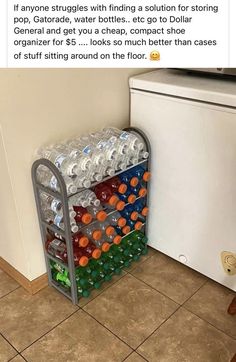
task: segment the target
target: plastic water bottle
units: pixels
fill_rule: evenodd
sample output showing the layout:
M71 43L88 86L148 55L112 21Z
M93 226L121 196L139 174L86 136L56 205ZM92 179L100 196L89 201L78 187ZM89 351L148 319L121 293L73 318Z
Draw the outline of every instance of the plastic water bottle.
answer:
M106 213L101 205L97 206L92 205L87 208L88 212L92 215L93 218L98 220L102 222L106 220L107 216L107 213Z
M61 201L46 193L42 192L41 191L40 196L41 201L42 209L50 209L54 212L56 213L60 212L62 208L62 204Z
M109 224L113 226L116 226L117 225L122 228L123 227L126 225L126 220L123 216L122 218L121 214L117 211L109 215L107 219L108 223Z
M67 152L65 151L58 150L55 148L44 148L46 149L41 149L38 151L38 155L49 160L50 161L59 169L62 174L62 175L66 175L71 176L76 175L76 170L78 166L77 162L72 158L68 156Z
M46 187L48 187L53 190L59 192L60 190L59 185L56 178L50 171L47 167L42 166L38 168L37 177L37 178L39 182L40 183ZM77 190L77 188L73 180L68 176L64 176L63 178L66 186L67 194L69 195L74 194Z
M100 200L97 198L95 193L91 190L84 190L70 198L70 204L74 206L81 206L85 208L89 206L90 205L99 206L100 204Z
M65 230L65 227L63 215L57 214L56 215L53 221L54 225L55 225L60 229ZM70 225L71 231L74 233L76 233L79 229L75 222L71 220Z

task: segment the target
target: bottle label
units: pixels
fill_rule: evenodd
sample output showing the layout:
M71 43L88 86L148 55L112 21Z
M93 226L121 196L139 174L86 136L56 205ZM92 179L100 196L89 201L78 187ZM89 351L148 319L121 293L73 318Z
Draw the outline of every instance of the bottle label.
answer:
M127 140L129 137L129 133L125 132L122 132L119 137L121 140Z
M52 190L57 190L58 186L57 184L57 180L55 176L52 176L49 185L50 183L50 188L54 189Z
M55 213L59 211L57 210L60 210L61 206L61 202L59 200L55 199L53 199L51 203L51 210L55 212Z
M61 243L61 241L57 239L53 239L51 242L51 244L55 247L59 247Z
M106 142L101 140L99 143L98 141L97 148L101 150L105 149L106 145Z
M64 155L60 155L56 158L55 162L55 166L59 169L60 169L63 162L66 158L66 156Z
M91 153L92 149L93 148L89 145L85 147L82 151L85 155L87 155Z
M54 219L54 224L58 227L60 227L60 225L63 219L63 216L61 215L56 215Z

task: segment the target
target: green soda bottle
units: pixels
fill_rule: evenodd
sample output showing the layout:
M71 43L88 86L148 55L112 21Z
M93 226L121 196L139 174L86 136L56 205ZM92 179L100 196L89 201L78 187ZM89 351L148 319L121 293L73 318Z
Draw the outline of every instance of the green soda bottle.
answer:
M68 275L68 271L63 272L65 273L60 273L58 272L56 276L56 280L60 282L60 283L66 287L71 287L71 283Z

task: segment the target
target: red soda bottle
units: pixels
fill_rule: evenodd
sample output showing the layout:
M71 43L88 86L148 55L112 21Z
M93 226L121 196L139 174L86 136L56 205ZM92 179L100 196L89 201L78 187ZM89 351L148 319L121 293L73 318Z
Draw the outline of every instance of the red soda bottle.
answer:
M78 232L74 234L73 234L72 238L73 244L75 247L86 247L88 245L89 241L89 239L85 236L84 236L82 232Z
M118 176L115 176L104 183L114 192L112 193L118 193L123 194L125 193L127 189L127 185L124 183L122 183L122 182Z
M92 216L91 214L87 212L87 209L81 206L73 206L73 208L76 213L75 219L76 223L78 223L89 224L92 220Z
M85 248L81 249L82 253L89 258L99 259L101 255L101 250L96 247L92 242L89 242L87 246Z
M109 187L104 183L102 184L100 184L95 187L94 191L97 197L101 202L101 203L105 204L109 207L111 207L115 208L115 207L119 200L118 196L113 193L110 187Z

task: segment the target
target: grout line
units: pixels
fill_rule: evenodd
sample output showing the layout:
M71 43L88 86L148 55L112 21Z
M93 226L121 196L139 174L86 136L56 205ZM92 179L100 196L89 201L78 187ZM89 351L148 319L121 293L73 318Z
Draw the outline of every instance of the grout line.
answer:
M184 306L184 304L188 302L198 291L208 283L208 280L206 280L192 295L184 301L181 305Z
M181 306L181 304L177 302L170 297L165 294L157 289L155 288L151 285L141 279L140 279L132 274L129 274L137 280L143 283L149 287L153 290L157 292L163 296L167 298L179 306Z
M158 329L172 317L181 307L181 305L179 305L176 310L172 313L171 313L169 317L162 322L151 334L147 337L137 346L135 351L137 352L135 353L138 353L137 350L141 345L145 343L145 341L151 337ZM143 357L140 353L139 354Z
M132 353L133 352L135 351L133 347L131 347L128 343L123 340L117 335L113 332L106 326L96 319L95 317L85 310L82 311L84 312L98 323L113 335L118 338L121 342L125 344L131 349L132 349Z
M46 332L36 339L26 347L24 348L19 352L17 353L21 354L27 349L30 347L35 343L45 336L57 327L68 319L73 315L78 312L81 308L80 307L72 313L61 321Z
M85 307L95 299L105 292L107 290L116 284L125 277L128 273L126 272L125 274L121 276L118 280L114 281L111 285L109 285L97 295L93 297L90 301L82 306L79 306L79 304L77 304L79 307L83 309ZM124 269L123 270L124 272Z
M14 347L10 341L8 341L8 339L1 333L0 332L0 337L1 335L3 339L15 350L18 355L19 351Z
M136 350L135 352L146 361L149 362L149 361Z
M131 351L122 361L123 362L125 362L134 352L135 351Z
M229 337L234 340L236 340L236 337L234 337L231 335L227 333L207 320L204 318L200 316L194 312L190 310L184 306L181 307L197 317L213 327L224 334L225 335Z
M21 288L20 284L19 286L18 286L14 289L6 294L0 297L0 300L5 297L7 296L18 289ZM24 287L22 287L22 288L23 288Z

